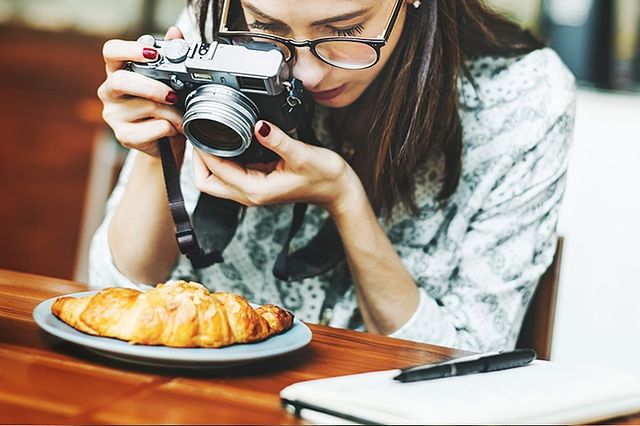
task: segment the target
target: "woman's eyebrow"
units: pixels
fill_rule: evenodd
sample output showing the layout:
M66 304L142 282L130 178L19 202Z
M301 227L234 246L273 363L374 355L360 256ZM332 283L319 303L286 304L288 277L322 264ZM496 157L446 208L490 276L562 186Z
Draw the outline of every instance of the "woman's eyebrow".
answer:
M372 8L367 8L352 12L351 12L336 16L319 20L312 22L312 26L319 26L337 22L349 20L363 15L369 12Z
M356 11L347 13L332 17L322 19L314 21L311 25L316 26L320 26L332 23L349 20L358 17L367 13L372 9L370 8L366 8ZM276 18L270 16L257 8L253 5L247 2L242 5L249 10L254 14L270 21L274 23L288 27L288 25L282 21Z
M243 6L244 8L249 9L252 13L279 25L285 26L287 27L289 26L280 20L270 16L257 8L253 5L249 3L244 3Z

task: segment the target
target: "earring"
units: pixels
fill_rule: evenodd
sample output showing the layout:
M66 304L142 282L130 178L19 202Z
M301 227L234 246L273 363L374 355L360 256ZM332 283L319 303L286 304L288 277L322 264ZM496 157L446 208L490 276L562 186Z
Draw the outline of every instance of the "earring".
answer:
M415 0L412 4L415 9L418 9L421 5L421 1L419 0Z

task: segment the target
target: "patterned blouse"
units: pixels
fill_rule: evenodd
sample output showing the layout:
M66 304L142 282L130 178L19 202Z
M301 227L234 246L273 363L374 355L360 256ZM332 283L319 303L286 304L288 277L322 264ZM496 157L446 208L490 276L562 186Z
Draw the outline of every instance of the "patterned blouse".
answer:
M484 57L467 63L471 75L459 79L459 110L463 127L463 170L458 188L448 200L440 202L435 199L442 176L441 161L430 161L417 171L415 192L419 213L411 215L402 209L396 209L391 218L379 222L419 288L419 306L409 321L390 336L477 351L504 350L514 347L525 312L540 277L552 261L556 243L556 225L564 187L574 114L574 78L552 50L542 49L517 58ZM226 262L196 271L183 255L178 260L169 278L195 280L211 289L239 293L256 303L276 303L289 309L301 320L364 331L351 275L346 262L319 276L285 283L273 277L272 267L285 239L292 214L291 206L273 205L248 209L233 239L223 253ZM113 264L107 239L107 230L113 213L122 196L136 155L133 151L128 157L116 187L108 202L104 221L93 237L90 255L90 285L95 288L115 285L133 287L137 285L119 272ZM302 227L292 242L292 250L304 246L316 233L328 214L321 208L310 206ZM192 150L189 146L181 175L181 184L188 211L192 213L199 194L192 181ZM336 147L328 131L328 111L319 108L313 121L319 140L328 148Z

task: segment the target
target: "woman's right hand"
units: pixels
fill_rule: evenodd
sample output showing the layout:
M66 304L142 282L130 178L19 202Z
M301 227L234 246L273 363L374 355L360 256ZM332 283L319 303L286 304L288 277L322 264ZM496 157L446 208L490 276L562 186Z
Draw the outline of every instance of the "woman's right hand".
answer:
M167 85L159 81L124 69L128 61L149 62L155 59L158 53L155 49L135 41L109 40L104 44L103 51L107 77L96 92L103 105L103 119L113 130L117 139L123 146L140 151L153 156L159 156L157 141L164 137L169 137L175 154L180 154L184 152L185 137L183 136L182 113L173 106L177 100L177 94ZM184 37L177 27L171 27L165 36L167 40Z

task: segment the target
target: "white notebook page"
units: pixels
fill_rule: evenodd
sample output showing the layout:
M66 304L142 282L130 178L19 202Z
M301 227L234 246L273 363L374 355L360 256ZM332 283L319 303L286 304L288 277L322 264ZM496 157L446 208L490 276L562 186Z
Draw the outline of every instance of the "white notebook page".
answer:
M632 412L640 409L640 378L627 372L608 367L588 365L552 363L543 361L535 361L528 366L495 372L474 374L463 376L409 383L401 383L391 379L400 372L396 370L362 374L300 383L286 388L281 394L282 398L300 401L382 423L491 423L562 422L566 423L592 421Z

